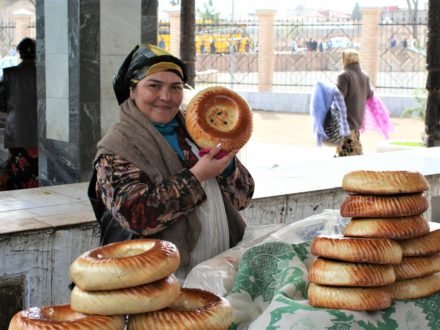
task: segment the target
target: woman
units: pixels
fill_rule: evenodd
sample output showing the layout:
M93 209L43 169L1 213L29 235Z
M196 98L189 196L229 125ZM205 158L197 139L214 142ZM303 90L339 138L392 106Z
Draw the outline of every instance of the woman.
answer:
M184 85L187 79L186 67L183 62L158 47L148 45L144 47L136 47L125 60L114 80L114 88L120 107L120 119L98 144L98 150L94 164L96 179L96 187L92 179L89 194L101 225L101 244L138 237L158 238L173 242L179 250L182 262L176 274L181 283L193 266L235 245L242 239L245 223L238 212L249 204L254 191L254 181L250 174L235 156L237 150L220 159L213 158L221 149L220 144L199 160L195 147L184 126L184 119L180 109L184 94Z
M353 49L349 49L342 52L342 59L344 70L337 78L336 84L339 90L343 94L347 112L347 119L350 130L350 135L342 138L343 140L336 150L336 157L359 155L363 154L360 138L360 130L364 116L366 100L373 96L373 92L370 86L369 78L367 74L363 72L360 66L360 60L359 53Z
M38 156L37 111L36 76L36 51L35 40L28 38L23 38L17 46L17 50L22 61L18 65L4 69L4 76L0 91L0 110L7 113L5 123L4 147L9 149L9 155L5 166L6 186L6 190L30 188L38 187Z

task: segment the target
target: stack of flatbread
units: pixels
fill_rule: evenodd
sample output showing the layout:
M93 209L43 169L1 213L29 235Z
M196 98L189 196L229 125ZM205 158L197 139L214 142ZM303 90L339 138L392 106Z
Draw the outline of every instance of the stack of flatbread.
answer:
M309 304L320 307L357 310L377 310L389 307L394 299L416 299L428 296L440 290L440 230L431 230L428 221L422 216L430 204L424 194L430 187L424 176L417 172L399 171L353 171L344 176L342 186L348 195L341 205L340 212L341 216L351 218L340 237L317 236L312 243L312 253L318 257L312 264L309 270ZM332 280L321 280L322 276Z

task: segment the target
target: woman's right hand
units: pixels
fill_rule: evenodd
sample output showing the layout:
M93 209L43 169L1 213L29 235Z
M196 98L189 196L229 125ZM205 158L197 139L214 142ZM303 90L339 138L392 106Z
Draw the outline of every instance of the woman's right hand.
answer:
M221 150L222 146L223 145L219 144L211 149L209 153L203 156L190 170L197 179L201 182L220 175L225 169L229 163L234 157L238 151L232 151L220 159L215 158L216 154Z

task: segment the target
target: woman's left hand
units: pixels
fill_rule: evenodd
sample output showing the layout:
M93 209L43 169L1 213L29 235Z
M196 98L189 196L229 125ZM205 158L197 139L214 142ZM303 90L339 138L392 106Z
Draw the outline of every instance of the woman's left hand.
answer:
M213 148L194 165L190 170L197 179L201 182L220 175L225 169L233 158L237 154L238 150L231 151L220 159L216 159L216 155L221 151L223 145L219 144Z

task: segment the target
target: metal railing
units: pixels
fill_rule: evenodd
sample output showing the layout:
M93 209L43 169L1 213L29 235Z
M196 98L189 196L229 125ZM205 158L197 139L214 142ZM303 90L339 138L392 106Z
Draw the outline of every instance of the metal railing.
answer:
M273 91L299 91L310 92L316 81L333 82L342 68L341 53L344 48L361 48L362 20L353 20L349 18L298 18L275 20ZM197 49L196 66L196 83L198 87L216 84L228 85L237 89L258 90L258 32L259 24L257 19L228 22L223 21L198 22L196 28L196 45ZM420 15L414 23L405 18L405 12L400 12L394 17L384 12L379 23L380 35L378 39L379 54L376 90L387 93L407 93L424 88L426 80L426 57L427 15ZM170 22L161 22L159 30L166 31ZM396 37L396 45L391 47L392 36ZM208 47L214 40L214 48Z
M360 37L362 33L362 21L352 20L347 18L325 19L300 17L275 21L273 91L310 91L316 81L334 82L338 73L342 69L340 52L347 47L360 47ZM237 89L258 90L258 34L259 24L257 19L225 21L204 21L196 23L196 84L200 87L215 84L227 85ZM427 74L426 63L427 15L419 15L415 21L409 21L401 12L397 15L383 12L380 23L379 52L376 89L389 93L408 93L425 88ZM0 21L0 59L7 61L14 47L15 23L11 21ZM159 26L159 40L164 39L164 47L170 47L169 21L160 21ZM35 25L28 28L35 30Z

